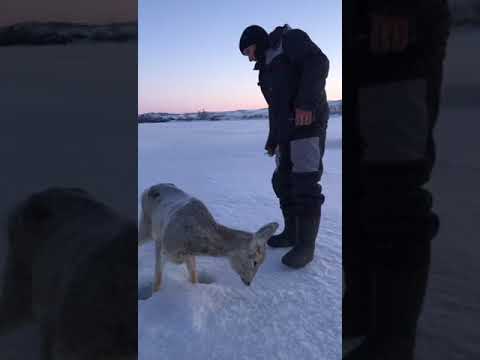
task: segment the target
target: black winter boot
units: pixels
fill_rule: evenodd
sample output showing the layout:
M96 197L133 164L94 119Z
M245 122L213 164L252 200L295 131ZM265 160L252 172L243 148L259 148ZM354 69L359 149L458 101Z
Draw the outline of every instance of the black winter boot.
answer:
M342 301L342 338L358 337L367 335L371 327L372 317L371 313L372 307L372 276L367 264L363 268L357 267L350 268L345 265L345 259L344 264L346 288Z
M282 257L282 263L293 268L301 268L303 267L313 260L315 247L315 242L319 227L320 220L320 216L299 216L297 222L297 243L292 250Z
M354 228L357 234L352 234L351 230L347 229L344 232L342 255L344 275L345 292L342 301L342 339L365 336L371 331L373 323L373 273L368 256L369 252L367 241L361 234L361 231L358 226Z
M425 266L417 269L408 269L379 272L376 277L376 285L377 289L376 300L377 306L376 313L377 317L376 330L376 340L377 346L375 359L398 360L414 360L414 353L417 324L421 311L425 295L428 278L429 267Z
M372 357L374 352L372 348L372 344L370 342L367 337L367 339L365 339L357 346L354 349L347 353L342 355L342 360L377 360Z
M297 238L297 216L287 215L284 214L284 225L285 223L284 229L281 234L273 235L269 240L268 238L267 244L272 247L277 248L290 247L295 245Z
M396 241L384 248L377 249L380 261L374 265L376 269L374 277L375 289L375 334L372 339L376 343L375 356L371 359L392 360L414 360L414 355L417 325L422 309L425 297L428 281L431 248L430 239L435 233L433 229L430 233L420 234L402 242Z

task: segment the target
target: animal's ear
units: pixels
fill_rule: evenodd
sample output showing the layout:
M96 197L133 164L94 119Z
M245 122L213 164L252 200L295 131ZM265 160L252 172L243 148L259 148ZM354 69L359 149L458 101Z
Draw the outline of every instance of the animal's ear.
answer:
M265 243L275 232L279 226L279 224L275 222L273 222L264 226L257 231L254 235L254 239L259 243Z
M22 213L22 217L29 222L33 221L38 224L43 222L49 219L52 215L52 211L47 201L39 196L35 194L30 197L24 206L24 210Z
M82 194L87 195L89 194L85 189L81 188L69 188L70 191L73 192Z
M160 195L160 194L159 190L154 187L153 187L149 189L148 194L149 197L155 199L159 197Z

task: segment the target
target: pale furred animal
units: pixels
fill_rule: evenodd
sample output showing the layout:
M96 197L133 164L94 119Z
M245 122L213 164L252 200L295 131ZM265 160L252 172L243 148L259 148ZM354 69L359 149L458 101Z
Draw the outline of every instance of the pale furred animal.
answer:
M184 192L172 184L158 184L146 189L141 196L141 210L139 228L139 246L148 241L155 241L155 270L154 291L158 291L161 286L163 265L164 266L166 259L178 264L185 263L192 283L197 283L197 277L195 256L202 256L227 257L233 270L238 274L245 285L249 286L265 258L266 242L278 227L278 223L269 223L254 233L232 229L217 223L205 205L199 200Z
M135 222L125 218L108 206L99 201L82 189L53 187L31 195L14 208L9 217L7 227L9 246L3 278L3 288L0 294L0 336L10 333L25 323L33 321L38 324L41 341L40 358L44 360L133 360L137 358L137 260L133 253L136 247L137 229Z

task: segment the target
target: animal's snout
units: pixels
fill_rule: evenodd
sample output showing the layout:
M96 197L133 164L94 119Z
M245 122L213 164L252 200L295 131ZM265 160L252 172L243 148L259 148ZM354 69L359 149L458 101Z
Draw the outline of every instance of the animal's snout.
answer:
M247 286L250 286L251 282L244 279L242 279L243 283Z

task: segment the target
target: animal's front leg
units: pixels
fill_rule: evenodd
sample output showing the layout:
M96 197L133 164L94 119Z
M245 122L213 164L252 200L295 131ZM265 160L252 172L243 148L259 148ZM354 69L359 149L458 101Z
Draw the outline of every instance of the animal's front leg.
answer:
M155 270L154 285L153 292L156 292L160 290L162 279L162 275L164 262L164 258L162 253L162 249L160 241L156 240L155 243L155 260L156 258L155 265Z
M41 326L41 330L40 351L40 357L38 357L42 360L49 360L54 359L53 354L53 342L52 334L48 326L42 325Z
M186 256L185 260L187 269L190 275L190 280L192 283L196 283L198 282L198 278L196 268L196 261L195 256Z

